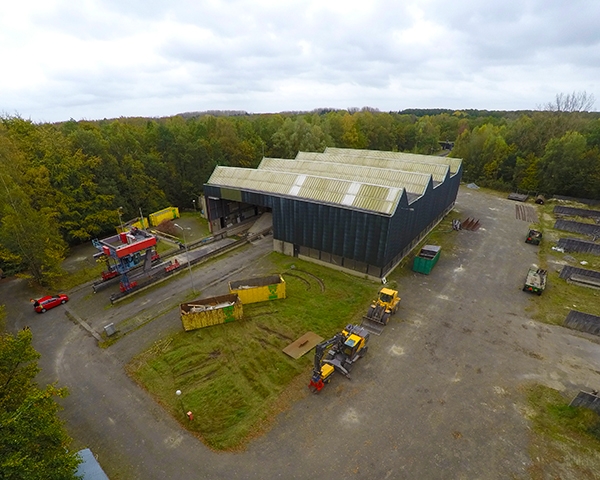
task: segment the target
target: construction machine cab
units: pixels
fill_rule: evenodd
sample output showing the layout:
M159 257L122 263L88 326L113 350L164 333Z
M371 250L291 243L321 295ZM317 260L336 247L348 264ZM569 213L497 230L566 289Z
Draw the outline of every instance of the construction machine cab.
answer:
M389 318L397 312L399 302L401 301L397 291L386 287L384 287L379 292L378 296L371 304L367 313L363 318L362 327L366 328L369 332L379 335L382 331L384 326L388 324Z
M387 288L384 288L380 290L379 294L378 303L381 304L388 306L393 303L394 299L397 295L397 291L392 290Z
M361 327L356 325L349 324L342 331L331 338L322 342L315 347L315 354L313 372L309 387L314 392L319 392L330 380L335 370L350 379L349 373L354 363L360 358L365 355L368 349L367 345L369 338L369 332Z
M352 358L356 353L360 346L363 339L355 334L350 334L346 340L343 345L343 352L347 357Z

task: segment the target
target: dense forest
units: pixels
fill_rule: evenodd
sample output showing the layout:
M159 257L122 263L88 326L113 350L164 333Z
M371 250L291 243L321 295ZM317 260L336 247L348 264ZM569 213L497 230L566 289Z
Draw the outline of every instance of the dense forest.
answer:
M327 146L434 154L440 150L440 141L456 142L451 155L464 159L464 181L499 189L600 199L600 114L555 108L518 112L415 110L385 113L369 108L344 110L322 109L313 111L255 115L242 112L184 114L166 118L125 118L95 121L71 121L60 123L35 123L17 116L5 116L0 119L0 265L5 271L27 270L42 284L60 273L58 266L68 247L115 230L121 211L124 219L138 217L140 209L146 214L170 205L189 210L216 165L256 167L263 157L294 158L298 151L321 151Z

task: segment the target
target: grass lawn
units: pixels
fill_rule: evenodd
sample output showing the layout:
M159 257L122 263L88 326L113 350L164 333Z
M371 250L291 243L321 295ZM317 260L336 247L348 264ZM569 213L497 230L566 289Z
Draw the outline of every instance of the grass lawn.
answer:
M246 442L266 428L277 413L286 407L288 400L306 393L313 359L312 352L297 360L290 358L280 350L308 331L312 331L328 339L349 323L359 323L371 300L377 293L380 284L272 252L266 259L271 273L282 273L286 281L287 299L244 305L244 320L189 332L182 331L162 340L133 360L128 367L129 373L142 385L168 410L213 449L222 450L241 448ZM189 423L184 413L190 409L197 419ZM183 395L176 397L175 391L180 389ZM323 289L315 276L323 282Z
M558 203L551 201L542 206L538 207L539 223L529 226L543 232L543 238L539 248L539 265L548 270L548 286L536 304L535 319L546 323L562 325L567 315L571 309L595 315L600 315L600 290L567 283L567 281L558 277L564 264L586 269L600 271L600 257L592 255L573 252L568 254L552 250L560 238L578 238L589 241L589 237L570 232L561 231L553 229L556 219L553 210ZM582 208L589 208L584 205L568 203L559 203L566 205ZM575 217L566 217L570 220L583 221ZM582 265L582 261L588 263Z
M104 262L99 262L93 266L84 265L76 271L70 272L65 271L64 275L53 281L52 288L57 291L62 291L66 292L74 288L87 283L91 281L100 279L102 271L106 269L106 266Z
M562 478L596 479L600 470L600 458L597 453L600 449L600 417L594 412L585 408L569 407L569 402L556 390L540 385L526 387L528 406L527 416L532 424L530 448L530 456L532 460L531 479Z
M211 235L208 225L208 221L197 212L181 212L181 218L185 221L187 226L192 229L194 234L199 238L207 237Z

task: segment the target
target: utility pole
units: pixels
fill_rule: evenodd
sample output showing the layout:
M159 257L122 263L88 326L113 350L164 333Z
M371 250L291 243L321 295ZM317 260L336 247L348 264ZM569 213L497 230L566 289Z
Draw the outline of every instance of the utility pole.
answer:
M122 220L122 212L123 208L121 205L117 210L119 218L120 227L121 229L121 234L124 230L124 228Z
M178 228L182 230L183 235L184 245L186 253L187 260L189 273L190 274L191 284L193 293L195 293L195 289L193 279L189 254L187 243L185 235L185 231L183 227L176 223L172 224Z

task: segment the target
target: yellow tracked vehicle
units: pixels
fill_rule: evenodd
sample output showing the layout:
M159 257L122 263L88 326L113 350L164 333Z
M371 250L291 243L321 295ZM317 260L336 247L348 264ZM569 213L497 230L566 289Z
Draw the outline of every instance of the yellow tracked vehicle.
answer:
M357 325L349 324L339 333L330 339L322 342L315 347L314 367L309 387L314 393L320 392L323 388L325 384L329 383L334 372L336 371L342 374L350 380L350 371L356 361L367 353L368 348L367 344L370 336L369 332L365 329Z

